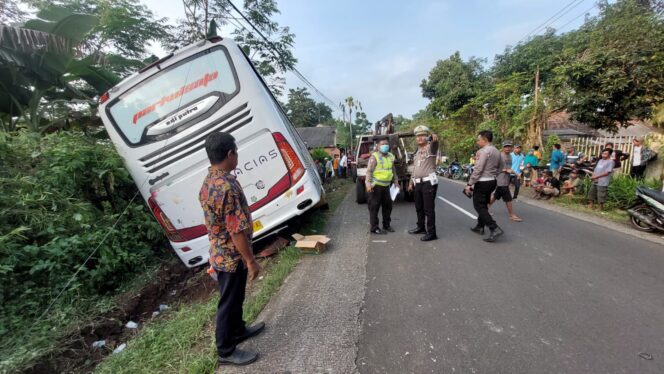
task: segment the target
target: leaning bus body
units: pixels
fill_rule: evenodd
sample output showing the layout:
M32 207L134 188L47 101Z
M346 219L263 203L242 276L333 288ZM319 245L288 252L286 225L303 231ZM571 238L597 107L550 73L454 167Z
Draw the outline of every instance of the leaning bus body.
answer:
M100 101L99 113L113 143L158 222L162 225L175 252L188 267L200 265L208 260L209 243L202 210L198 198L199 190L208 171L209 163L204 146L205 137L214 132L229 132L236 138L240 163L234 172L243 188L252 212L255 241L286 227L285 222L324 202L324 189L305 145L244 53L233 41L215 37L188 46L130 76L103 95Z

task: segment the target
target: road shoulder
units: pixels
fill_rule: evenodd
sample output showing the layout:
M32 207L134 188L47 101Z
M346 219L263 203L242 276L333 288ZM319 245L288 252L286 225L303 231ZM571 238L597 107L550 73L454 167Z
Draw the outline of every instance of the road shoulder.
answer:
M267 328L262 335L244 344L241 348L259 352L259 361L245 368L221 368L224 373L286 372L311 373L315 372L338 373L351 373L357 371L355 362L360 331L359 313L364 297L366 254L368 239L367 226L356 223L366 221L365 208L360 208L354 203L352 194L348 194L328 223L326 234L332 239L327 252L317 256L304 256L301 263L287 279L278 294L273 297L257 320L266 322Z

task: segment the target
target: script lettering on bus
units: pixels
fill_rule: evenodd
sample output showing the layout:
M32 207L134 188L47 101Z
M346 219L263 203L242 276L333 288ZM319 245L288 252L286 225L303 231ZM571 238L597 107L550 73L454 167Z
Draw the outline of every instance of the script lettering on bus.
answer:
M200 87L207 87L208 83L218 78L219 74L217 70L211 73L207 73L201 78L189 84L183 86L179 89L166 96L162 96L159 100L152 104L137 112L133 116L133 124L136 124L139 119L151 113L159 106L163 106L172 101Z

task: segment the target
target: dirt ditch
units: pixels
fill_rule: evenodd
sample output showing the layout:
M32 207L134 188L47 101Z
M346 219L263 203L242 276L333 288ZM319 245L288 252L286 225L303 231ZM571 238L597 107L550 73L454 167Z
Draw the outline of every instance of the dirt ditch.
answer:
M191 269L178 262L161 268L151 281L138 290L133 290L119 297L118 307L105 315L95 318L93 322L78 326L70 326L72 331L63 338L60 343L61 348L42 357L31 367L22 371L21 374L64 373L88 373L117 347L133 338L144 324L155 318L160 318L162 311L156 316L152 314L160 310L160 305L166 305L170 309L175 309L181 304L205 301L217 291L217 283L206 273L207 265ZM288 244L288 240L277 237L255 245L254 250L259 258L273 255ZM138 329L130 329L125 326L131 321L138 324ZM105 340L104 347L94 348L93 343Z
M115 348L133 337L144 323L160 316L153 316L154 312L159 311L161 304L175 309L179 304L201 301L211 296L216 290L217 285L205 272L206 266L189 269L178 262L160 269L152 281L138 290L134 290L119 297L119 306L105 315L98 317L91 323L80 326L73 326L72 331L60 342L61 348L43 357L32 367L21 372L25 374L58 373L80 373L91 372L97 364ZM130 329L124 326L130 321L138 323L139 329ZM93 343L104 339L105 345L100 348L93 348Z

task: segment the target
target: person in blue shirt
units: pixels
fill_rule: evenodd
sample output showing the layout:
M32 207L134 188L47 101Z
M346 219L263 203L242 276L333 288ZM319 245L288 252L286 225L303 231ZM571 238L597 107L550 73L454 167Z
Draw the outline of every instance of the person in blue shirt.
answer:
M560 172L565 161L565 154L561 150L561 144L555 143L553 148L552 155L551 153L550 169L552 172L554 178L559 179L560 175Z
M515 186L513 195L512 199L515 200L517 199L520 189L521 181L522 167L525 166L524 163L525 156L522 152L521 144L516 144L512 153L511 152L511 157L512 161L511 168L513 170L513 174L510 175L510 182Z

